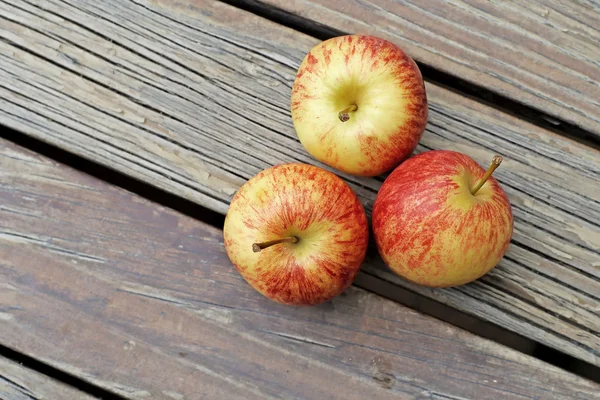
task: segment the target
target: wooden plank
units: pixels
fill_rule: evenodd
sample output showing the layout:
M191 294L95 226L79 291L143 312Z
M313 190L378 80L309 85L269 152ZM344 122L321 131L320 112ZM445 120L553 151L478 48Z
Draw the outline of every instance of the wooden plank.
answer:
M289 99L297 65L317 40L218 2L199 0L192 3L106 0L101 7L93 0L65 1L0 1L0 58L0 122L223 213L235 191L245 180L272 164L293 161L315 163L299 144L289 116ZM514 204L515 236L506 258L488 276L473 284L446 290L432 290L412 285L392 275L373 252L363 270L369 273L600 366L600 254L600 191L600 153L429 83L430 121L418 151L441 148L463 151L486 165L494 153L501 153L506 160L496 174ZM366 179L343 175L357 193L369 213L382 179Z
M599 385L484 339L354 287L333 301L318 307L288 307L268 300L248 286L228 260L222 241L221 231L3 141L0 145L0 306L2 321L0 332L2 343L97 385L130 398L302 398L532 398L539 397L592 399L600 393Z
M587 130L600 139L600 4L591 0L578 1L548 0L535 1L525 0L500 1L478 0L428 0L365 0L357 1L335 0L240 0L233 3L262 8L269 13L291 13L342 32L371 34L386 38L400 45L415 59L438 70L479 86ZM561 124L550 117L549 123Z
M91 400L96 398L48 377L37 372L26 368L10 360L0 357L0 399L13 400L60 399L85 400Z

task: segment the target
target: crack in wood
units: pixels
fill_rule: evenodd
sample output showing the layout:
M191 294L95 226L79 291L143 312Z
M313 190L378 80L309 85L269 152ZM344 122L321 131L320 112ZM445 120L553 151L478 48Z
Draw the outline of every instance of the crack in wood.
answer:
M191 305L188 303L182 302L173 298L171 298L165 295L150 293L143 292L132 289L124 288L117 288L116 291L135 295L151 299L178 305L181 306L188 307Z
M331 348L335 349L336 346L323 342L318 341L305 337L294 335L279 332L271 331L266 331L266 333L272 334L292 341L314 345L327 348Z
M33 400L41 400L36 397L33 392L32 392L26 387L21 385L13 380L9 379L8 377L4 375L0 372L0 380L3 380L14 387L19 389L20 392L24 394L29 398Z
M0 231L0 240L3 240L15 242L21 242L38 245L50 251L55 252L73 257L83 261L88 261L96 263L105 263L107 259L105 259L87 254L80 253L60 247L51 243L53 239L52 237L44 238L40 238L4 231Z

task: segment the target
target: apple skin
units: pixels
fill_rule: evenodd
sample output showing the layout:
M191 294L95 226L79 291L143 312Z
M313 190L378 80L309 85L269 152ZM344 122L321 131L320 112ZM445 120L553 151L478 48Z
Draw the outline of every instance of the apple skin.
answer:
M299 67L292 91L291 102L291 114L298 137L304 147L313 157L332 167L350 174L362 176L376 176L392 169L412 154L422 136L428 117L428 105L425 87L420 71L414 61L393 43L377 37L360 35L348 35L333 38L322 42L310 50ZM357 106L356 111L348 112L349 120L341 122L338 113L353 104Z
M492 176L474 196L469 191L485 173L484 169L468 156L453 151L437 150L426 152L411 158L400 165L386 179L377 195L372 214L373 232L378 249L385 263L397 274L417 284L433 287L444 287L457 286L476 280L491 270L505 254L511 240L513 229L513 217L510 203L505 193L497 181Z
M238 271L251 286L265 296L280 303L292 305L313 305L325 302L342 293L354 280L366 255L369 234L366 214L360 202L352 190L341 178L326 170L308 164L283 164L264 170L245 183L235 195L227 213L224 225L224 241L227 254ZM254 243L267 241L293 236L299 239L298 243L279 243L255 253L252 248Z

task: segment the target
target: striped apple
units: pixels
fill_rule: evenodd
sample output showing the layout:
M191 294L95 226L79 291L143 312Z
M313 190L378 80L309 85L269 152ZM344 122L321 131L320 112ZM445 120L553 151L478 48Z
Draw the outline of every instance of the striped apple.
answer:
M413 153L426 127L428 113L426 91L420 71L415 62L393 43L373 36L348 35L333 38L320 43L310 50L299 67L292 91L291 102L291 114L297 134L303 146L313 157L334 168L354 175L375 176L392 169Z
M513 222L511 206L505 193L499 184L491 175L502 159L497 155L487 171L466 155L451 151L438 150L425 152L404 162L389 175L378 192L372 215L373 232L378 249L384 261L394 272L408 280L425 286L436 287L447 287L461 285L477 279L491 270L505 254L512 236Z
M353 281L365 257L368 243L368 225L365 211L354 193L344 181L332 173L320 168L305 164L285 164L266 169L246 182L234 196L226 216L223 233L226 252L237 270L252 287L265 296L280 303L294 305L313 305L325 302L342 293Z

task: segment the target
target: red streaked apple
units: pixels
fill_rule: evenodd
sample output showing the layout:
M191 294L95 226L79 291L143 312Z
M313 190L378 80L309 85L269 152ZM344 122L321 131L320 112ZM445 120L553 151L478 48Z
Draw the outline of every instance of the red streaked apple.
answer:
M233 198L226 216L224 227L224 241L227 254L234 265L247 282L255 289L267 297L280 303L294 305L313 305L325 302L342 293L353 281L365 257L368 243L368 225L365 211L353 191L341 178L326 170L306 164L283 164L264 170L245 183Z
M388 176L377 195L372 214L373 232L378 249L384 261L394 272L408 280L424 286L437 287L446 287L462 285L477 279L490 271L505 254L512 236L513 222L511 206L505 193L499 184L491 175L503 159L498 156L494 157L490 168L486 171L467 155L451 151L437 150L426 152L411 158L400 165Z
M299 67L292 91L291 102L292 119L298 136L305 149L315 158L332 167L350 174L365 176L375 176L392 169L413 153L427 124L428 112L426 92L421 73L414 61L393 43L377 37L360 35L347 35L333 38L320 43L310 50Z

